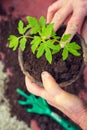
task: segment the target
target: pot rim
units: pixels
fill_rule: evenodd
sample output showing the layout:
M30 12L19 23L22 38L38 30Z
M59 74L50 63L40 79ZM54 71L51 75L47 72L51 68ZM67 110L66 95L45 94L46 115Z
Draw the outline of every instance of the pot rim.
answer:
M77 74L74 78L64 82L59 83L59 86L62 87L68 86L75 82L81 75L85 66L87 63L87 46L84 40L81 36L81 35L77 33L76 35L77 35L81 42L81 44L83 52L83 58L82 65L78 74L78 76ZM18 53L18 57L19 65L21 69L21 70L25 76L27 76L30 80L38 85L43 86L42 82L38 82L35 78L30 75L28 71L25 70L24 65L23 58L23 54L19 46Z

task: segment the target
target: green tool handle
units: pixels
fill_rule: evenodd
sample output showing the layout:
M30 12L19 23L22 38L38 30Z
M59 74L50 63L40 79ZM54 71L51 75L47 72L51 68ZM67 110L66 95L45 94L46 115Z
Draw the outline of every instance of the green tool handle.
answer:
M57 122L66 130L80 130L82 129L73 123L60 116L53 112L52 111L49 115L51 118L52 116L52 120L53 119Z

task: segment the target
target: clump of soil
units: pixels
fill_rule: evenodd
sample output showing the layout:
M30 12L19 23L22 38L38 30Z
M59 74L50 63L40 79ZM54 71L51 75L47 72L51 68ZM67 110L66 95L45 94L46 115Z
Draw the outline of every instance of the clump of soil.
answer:
M30 45L30 41L28 41L26 49L23 54L24 62L24 66L25 70L27 70L36 80L41 81L41 72L46 71L50 72L53 77L55 78L58 83L64 82L68 80L73 79L79 72L82 65L83 60L82 53L83 55L82 49L82 47L80 51L81 55L82 56L77 57L72 55L73 54L69 54L69 56L67 60L63 61L62 59L62 55L61 53L62 51L58 53L55 55L53 55L53 59L52 64L49 64L47 60L46 61L45 56L43 56L40 58L38 60L34 54L32 54ZM80 39L78 35L75 35L73 39L71 40L79 44L80 46L81 44L81 43ZM64 33L65 29L65 26L63 26L57 31L57 35L60 36Z

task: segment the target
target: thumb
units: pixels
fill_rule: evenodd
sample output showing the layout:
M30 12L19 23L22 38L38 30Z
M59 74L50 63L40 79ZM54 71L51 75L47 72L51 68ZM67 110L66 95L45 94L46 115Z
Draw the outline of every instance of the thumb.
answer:
M83 109L83 104L81 100L76 96L69 93L61 89L58 84L57 84L55 80L49 73L45 71L45 72L42 73L41 78L42 76L43 85L45 89L49 94L53 96L53 100L55 104L56 102L56 107L63 112L69 117L73 119L71 120L77 121L79 116L81 116L80 114ZM77 113L77 118L76 116Z
M59 86L55 80L48 72L44 71L44 73L43 71L41 75L42 79L43 85L46 91L53 96L61 93L61 91L63 91Z
M74 102L75 104L75 100L77 102L76 100L79 99L77 97L67 92L60 88L56 81L55 80L49 73L45 71L45 72L42 73L41 78L42 76L43 85L46 91L55 98L56 102L60 105L64 106L65 108L65 106L69 107L71 103L72 106Z

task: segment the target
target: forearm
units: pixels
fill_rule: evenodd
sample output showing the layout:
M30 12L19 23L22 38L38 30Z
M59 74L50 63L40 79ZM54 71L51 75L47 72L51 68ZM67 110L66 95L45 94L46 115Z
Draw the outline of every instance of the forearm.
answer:
M80 118L81 116L79 123L80 127L84 130L87 130L87 109L84 109L83 112L80 113Z
M59 104L55 106L57 108L61 111L76 123L83 129L81 130L87 130L87 107L83 101L79 98L73 95L66 92L62 92L60 95L56 96L55 101L56 99L56 104ZM65 99L67 100L64 100Z
M73 121L77 123L82 129L83 130L87 130L87 111L86 107L80 106L79 105L79 110L77 110L76 114L74 113L72 113L72 118L70 118L74 120Z

